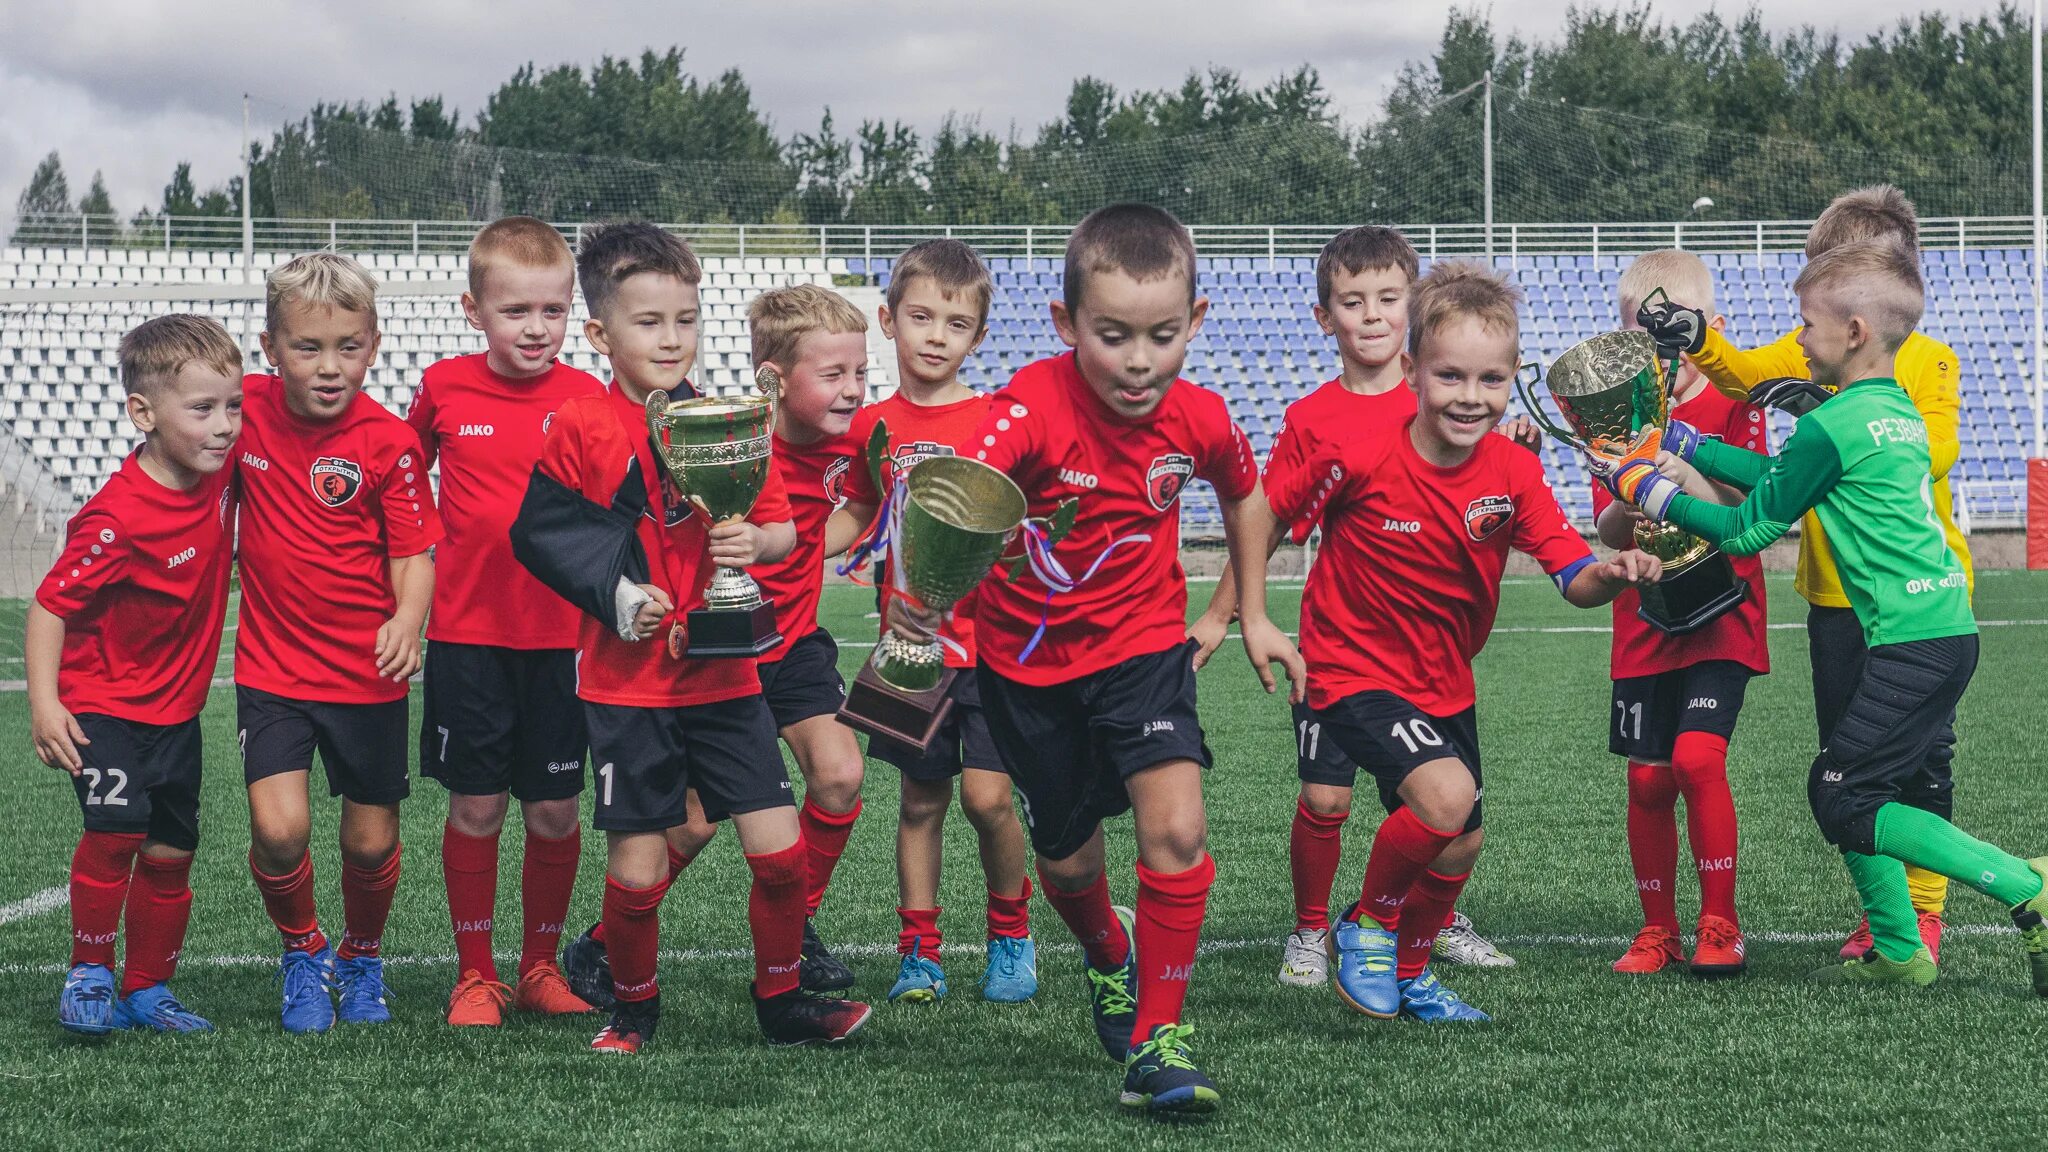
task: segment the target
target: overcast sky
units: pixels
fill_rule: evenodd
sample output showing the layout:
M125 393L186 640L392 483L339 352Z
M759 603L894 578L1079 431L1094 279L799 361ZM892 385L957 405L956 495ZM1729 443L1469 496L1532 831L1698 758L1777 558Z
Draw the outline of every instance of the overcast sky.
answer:
M1190 67L1227 66L1256 84L1307 61L1319 69L1336 105L1354 120L1369 116L1402 62L1431 55L1448 6L1390 0L1048 0L953 4L906 0L773 0L769 3L493 0L211 0L158 3L141 0L0 0L0 216L7 215L34 165L53 148L60 151L76 197L100 169L122 213L156 203L176 161L191 160L202 189L238 169L242 92L252 94L257 138L317 101L448 96L469 122L485 96L519 64L590 63L600 56L682 45L689 70L706 77L737 66L781 136L812 129L826 104L842 126L866 117L902 119L929 130L948 109L974 113L990 129L1031 128L1058 113L1072 78L1093 73L1126 90L1175 84ZM1929 7L1973 15L1993 6L1984 0L1761 0L1758 6L1774 29L1812 22L1854 39ZM1515 0L1492 6L1498 28L1546 40L1561 23L1568 0ZM1653 5L1682 22L1705 4Z

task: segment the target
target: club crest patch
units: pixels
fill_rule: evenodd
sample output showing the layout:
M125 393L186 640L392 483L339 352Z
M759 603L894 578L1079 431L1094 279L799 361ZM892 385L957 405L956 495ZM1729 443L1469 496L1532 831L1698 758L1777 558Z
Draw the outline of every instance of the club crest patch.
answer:
M1472 541L1484 541L1511 519L1514 511L1514 505L1511 497L1504 495L1480 497L1469 503L1464 516L1468 535Z
M338 507L350 501L361 487L363 474L360 465L353 461L337 457L322 456L315 460L310 469L311 488L316 497L328 507Z
M907 469L924 460L939 456L951 456L957 454L952 446L929 440L920 440L899 445L892 454L892 460L898 470Z
M1164 511L1173 505L1194 474L1195 466L1192 456L1180 453L1167 453L1155 458L1149 467L1146 478L1148 499L1156 510Z
M834 460L827 468L823 476L823 490L828 501L836 506L844 502L846 480L851 464L851 457L841 457Z

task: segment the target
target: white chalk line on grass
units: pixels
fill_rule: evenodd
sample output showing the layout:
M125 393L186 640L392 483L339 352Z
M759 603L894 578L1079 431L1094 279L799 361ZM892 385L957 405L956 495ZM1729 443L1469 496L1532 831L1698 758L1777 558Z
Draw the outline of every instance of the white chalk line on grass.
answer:
M1619 949L1633 943L1632 936L1555 933L1491 936L1492 941L1506 947L1570 947ZM271 969L279 963L278 955L249 955L183 956L179 962L183 968L242 969ZM663 949L658 956L665 962L749 962L753 950L741 948L711 949ZM1206 939L1199 947L1199 954L1281 950L1283 938ZM1746 935L1750 943L1809 944L1838 942L1843 935L1839 932L1757 932ZM384 957L386 967L452 967L457 961L456 955L395 954ZM832 946L835 954L845 957L862 958L896 957L897 944L889 943L847 943ZM61 963L0 963L0 975L56 975L66 970ZM1945 929L1948 936L2002 936L2016 934L2015 928L1997 925L1954 925ZM1040 953L1076 954L1080 947L1066 940L1041 943ZM957 954L984 954L984 944L964 943L947 946L947 951Z
M68 886L55 886L37 892L23 899L0 907L0 926L29 918L45 912L68 906Z

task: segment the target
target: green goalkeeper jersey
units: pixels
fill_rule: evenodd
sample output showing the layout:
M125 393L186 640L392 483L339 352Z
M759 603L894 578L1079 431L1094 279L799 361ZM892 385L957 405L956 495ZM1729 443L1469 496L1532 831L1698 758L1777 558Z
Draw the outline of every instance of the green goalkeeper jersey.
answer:
M1810 508L1817 514L1837 561L1843 587L1870 646L1975 633L1967 574L1948 544L1932 495L1927 426L1901 386L1890 377L1858 381L1802 417L1778 456L1767 456L1712 440L1702 442L1692 463L1708 477L1749 491L1742 505L1729 507L1679 494L1666 512L1666 519L1736 555L1755 555L1785 533Z

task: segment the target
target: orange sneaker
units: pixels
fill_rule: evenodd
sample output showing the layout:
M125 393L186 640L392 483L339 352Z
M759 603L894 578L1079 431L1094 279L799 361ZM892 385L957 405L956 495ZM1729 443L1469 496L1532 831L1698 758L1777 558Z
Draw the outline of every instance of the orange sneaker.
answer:
M1942 916L1938 913L1921 911L1917 913L1918 931L1933 960L1939 963L1940 944L1945 924Z
M498 1027L502 1021L502 1006L511 996L510 990L501 982L486 979L474 969L465 971L450 997L447 1021L449 1025L459 1027Z
M513 1006L519 1011L551 1016L589 1013L595 1011L594 1006L572 993L559 963L550 960L536 964L521 976L512 998Z
M1690 970L1694 975L1703 977L1736 975L1742 972L1746 965L1744 936L1736 924L1725 918L1712 915L1702 915L1698 923L1696 947L1690 962Z
M1612 965L1613 971L1624 974L1645 975L1659 972L1669 964L1683 962L1684 956L1675 933L1660 926L1646 926L1637 935L1625 954Z
M1861 960L1874 949L1874 940L1866 917L1845 941L1838 952L1839 957L1844 960Z

